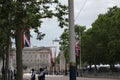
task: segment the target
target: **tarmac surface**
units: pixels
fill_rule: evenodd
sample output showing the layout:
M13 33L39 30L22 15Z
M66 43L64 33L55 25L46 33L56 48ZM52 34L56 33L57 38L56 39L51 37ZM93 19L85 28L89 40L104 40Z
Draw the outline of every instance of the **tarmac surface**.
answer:
M59 75L46 75L45 78L45 80L70 80L69 76ZM120 78L101 78L87 77L76 77L76 80L120 80ZM23 75L23 80L30 80L31 74L27 73ZM38 80L37 75L36 76L36 80ZM1 76L0 75L0 80L1 80Z
M70 76L58 75L46 75L45 80L70 80L69 77ZM120 79L116 79L106 78L93 78L81 77L77 77L76 80L120 80ZM30 74L24 74L23 78L24 76L24 80L30 80ZM38 80L37 76L36 75L36 80Z

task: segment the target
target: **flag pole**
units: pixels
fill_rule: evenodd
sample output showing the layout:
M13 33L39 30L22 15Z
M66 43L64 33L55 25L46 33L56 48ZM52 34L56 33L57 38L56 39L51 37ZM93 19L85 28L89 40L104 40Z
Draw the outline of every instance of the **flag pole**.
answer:
M69 40L70 44L69 45L69 49L70 53L69 51L70 55L70 80L76 80L76 63L75 50L75 45L74 47L75 43L75 38L74 25L74 0L68 0L69 12Z

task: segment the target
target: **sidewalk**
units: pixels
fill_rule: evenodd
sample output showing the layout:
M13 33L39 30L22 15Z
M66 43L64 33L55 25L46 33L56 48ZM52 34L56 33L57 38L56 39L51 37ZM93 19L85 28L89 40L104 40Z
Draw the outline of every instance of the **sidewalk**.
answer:
M46 75L46 76L45 80L69 80L69 76L59 75ZM76 80L118 80L120 79L116 79L104 78L93 78L81 77L76 77ZM30 78L26 79L23 80L30 80ZM38 78L35 79L38 80Z
M59 75L47 75L45 76L47 79L52 78L58 78L67 77L69 76ZM31 75L27 74L23 76L23 80L30 80L30 76ZM36 76L36 80L38 80L37 74Z

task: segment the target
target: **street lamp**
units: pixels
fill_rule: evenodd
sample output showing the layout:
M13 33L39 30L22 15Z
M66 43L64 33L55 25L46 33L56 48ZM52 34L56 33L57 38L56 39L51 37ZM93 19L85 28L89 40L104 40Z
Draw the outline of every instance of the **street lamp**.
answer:
M53 68L53 76L54 74L56 62L56 58L57 46L54 46L54 42L59 42L59 40L57 38L53 40L52 41L53 46L50 48L54 48L55 49L54 53L53 64L52 62Z

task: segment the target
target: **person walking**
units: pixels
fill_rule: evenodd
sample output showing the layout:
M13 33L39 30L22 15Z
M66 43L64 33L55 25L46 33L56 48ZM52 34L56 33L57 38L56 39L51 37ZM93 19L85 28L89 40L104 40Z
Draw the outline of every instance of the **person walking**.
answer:
M14 78L14 80L16 80L17 70L15 68L13 72Z
M45 73L46 71L42 68L40 68L38 78L38 80L45 80Z
M36 74L34 69L32 69L31 80L35 80Z

